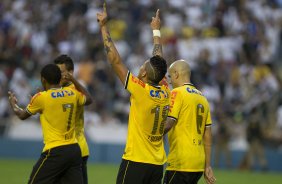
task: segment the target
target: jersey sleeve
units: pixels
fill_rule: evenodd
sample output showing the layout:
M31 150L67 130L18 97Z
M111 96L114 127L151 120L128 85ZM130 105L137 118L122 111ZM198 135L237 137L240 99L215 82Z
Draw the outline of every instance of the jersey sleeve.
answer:
M145 88L145 83L132 74L129 70L125 81L125 87L124 85L125 89L126 89L133 95L141 94L140 93L141 90L142 92Z
M180 92L176 90L172 90L171 92L170 101L170 107L168 115L168 117L176 120L178 119L182 104L182 98Z
M211 115L209 106L208 105L207 117L205 126L207 127L212 125Z
M78 106L81 106L85 104L86 100L86 98L84 94L76 90L78 103Z
M40 93L42 92L35 94L32 98L30 102L26 108L26 110L29 114L33 115L37 113L41 113L44 107L44 99L42 94Z
M86 101L86 96L82 93L76 89L74 84L69 85L71 86L65 87L63 88L65 88L72 91L72 92L76 94L78 104L76 105L80 106L84 105Z

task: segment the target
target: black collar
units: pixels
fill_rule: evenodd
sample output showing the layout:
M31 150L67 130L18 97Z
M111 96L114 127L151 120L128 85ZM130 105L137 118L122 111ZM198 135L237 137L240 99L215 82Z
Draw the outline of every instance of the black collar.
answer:
M153 83L147 83L151 86L159 89L162 87L160 85L152 84Z
M70 82L65 85L62 87L68 87L74 83Z
M187 85L195 87L192 83L185 83L182 85Z

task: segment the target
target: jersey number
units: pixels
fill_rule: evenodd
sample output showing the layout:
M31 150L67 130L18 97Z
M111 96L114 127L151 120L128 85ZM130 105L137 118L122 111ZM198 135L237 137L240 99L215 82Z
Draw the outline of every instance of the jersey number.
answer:
M202 104L198 104L196 110L196 117L197 129L197 133L200 134L201 134L201 129L203 122L204 115L203 117L204 110L204 106Z
M157 133L159 119L160 113L160 108L161 110L160 106L156 106L155 108L151 110L151 113L155 115L154 119L154 123L153 128L151 134L154 135ZM164 123L168 114L169 106L164 106L162 110L162 119L161 124L159 129L159 133L162 134L163 134L164 128Z
M67 127L67 131L70 130L71 123L74 106L72 102L71 104L62 104L63 112L66 112L69 108L69 113Z

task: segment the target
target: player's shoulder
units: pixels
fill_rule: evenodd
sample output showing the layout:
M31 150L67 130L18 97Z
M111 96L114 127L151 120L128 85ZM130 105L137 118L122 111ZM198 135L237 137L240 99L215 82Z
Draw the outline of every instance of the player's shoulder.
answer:
M46 91L41 91L43 92L39 92L33 95L30 101L30 105L31 104L35 101L37 101L43 99L45 97Z
M38 92L32 96L32 99L40 98L45 96L46 95L46 91L42 91Z
M177 97L179 98L180 97L181 99L182 93L181 95L182 91L179 86L178 88L177 86L177 88L172 89L170 93L171 97L172 101L173 100Z
M69 86L65 86L67 87L62 87L62 90L68 90L73 91L75 89Z
M176 93L180 93L184 91L185 89L185 87L184 86L180 86L180 87L173 88L171 91L173 94L173 92Z
M76 89L70 86L66 86L68 87L64 87L63 86L62 91L65 91L67 94L77 94L78 92ZM70 96L71 95L69 95L69 96Z
M70 96L80 97L83 96L83 95L84 94L79 91L74 87L74 88L69 86L68 87L64 87L62 88L67 95Z
M139 86L143 88L146 88L146 83L145 83L140 79L130 72L129 73L128 75L129 79L128 77L128 82L138 84L135 86Z
M74 84L73 83L69 84L71 85L65 86L66 87L76 90L76 88Z

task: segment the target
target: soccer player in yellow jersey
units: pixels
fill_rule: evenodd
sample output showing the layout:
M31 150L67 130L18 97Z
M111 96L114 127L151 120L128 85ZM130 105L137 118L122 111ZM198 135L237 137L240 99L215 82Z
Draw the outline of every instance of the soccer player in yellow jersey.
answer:
M84 106L80 106L77 108L76 115L76 120L75 135L81 150L82 158L82 171L84 184L88 184L87 167L87 162L89 155L89 150L84 131ZM71 73L73 76L74 69L74 65L73 61L69 56L65 55L61 55L56 58L55 58L54 62L60 69L61 70L61 74L63 75L67 73ZM69 87L73 89L75 89L75 85L71 82L62 78L61 83L62 87Z
M183 60L173 62L169 69L169 76L171 80L171 83L174 89L171 91L170 110L165 125L165 134L169 131L168 135L169 145L169 151L166 172L164 179L164 184L196 184L204 172L205 179L208 184L212 184L215 183L215 178L210 164L212 138L211 135L211 123L212 125L209 106L207 99L203 95L194 85L190 83L190 76L191 74L189 64Z
M67 87L63 88L60 86L61 72L57 65L51 64L47 64L41 71L41 81L45 91L35 94L32 98L26 109L20 108L17 104L17 99L13 93L9 91L9 98L10 104L14 112L19 118L23 120L37 113L40 113L40 121L42 126L44 147L40 158L34 166L28 184L43 184L60 183L71 184L69 183L78 184L82 184L83 182L81 167L82 162L80 149L75 136L76 111L79 106L90 104L92 100L90 96L70 74L65 74L65 78L72 81L76 85L77 91Z
M104 11L97 14L97 19L99 23L108 60L119 78L131 95L130 100L130 112L129 116L127 141L121 164L119 170L116 183L119 184L160 184L161 182L163 171L163 164L165 163L166 159L162 137L164 129L164 122L168 113L169 103L169 98L170 90L164 85L159 85L160 81L164 78L167 68L166 62L161 56L160 33L159 31L160 25L159 15L158 10L156 16L152 18L151 26L154 30L154 47L153 56L142 65L137 77L130 72L128 70L122 62L111 38L106 25L107 17L106 7L104 3Z

